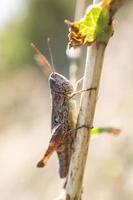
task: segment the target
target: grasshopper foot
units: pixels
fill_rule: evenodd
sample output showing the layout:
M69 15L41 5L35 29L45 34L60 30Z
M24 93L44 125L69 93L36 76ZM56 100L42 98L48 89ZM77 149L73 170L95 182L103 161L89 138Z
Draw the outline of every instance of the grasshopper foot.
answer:
M39 168L43 168L45 165L43 161L44 160L40 160L37 164L38 169Z

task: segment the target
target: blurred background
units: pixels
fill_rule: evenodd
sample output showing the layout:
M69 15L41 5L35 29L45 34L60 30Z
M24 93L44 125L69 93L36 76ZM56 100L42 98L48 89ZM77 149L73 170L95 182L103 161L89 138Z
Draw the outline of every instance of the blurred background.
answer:
M68 77L69 65L69 61L65 53L67 42L68 27L64 24L64 18L73 21L75 8L75 0L69 0L65 1L59 0L1 0L0 3L0 105L0 169L1 173L0 180L0 200L52 200L58 195L64 180L60 180L58 174L58 161L56 155L51 158L47 166L43 169L36 168L36 164L43 154L48 145L50 134L50 122L51 106L50 93L46 77L35 61L34 57L35 53L29 44L33 42L39 47L50 60L47 44L47 37L51 37L51 47L53 52L54 64L58 72ZM99 136L95 138L91 138L89 153L84 181L84 199L99 200L133 200L133 136L132 132L133 116L133 92L132 88L133 82L133 28L132 24L133 20L133 1L129 0L119 11L116 16L115 25L115 32L108 45L106 52L98 101L95 116L94 127L111 126L121 128L122 132L120 136L116 137L105 135Z

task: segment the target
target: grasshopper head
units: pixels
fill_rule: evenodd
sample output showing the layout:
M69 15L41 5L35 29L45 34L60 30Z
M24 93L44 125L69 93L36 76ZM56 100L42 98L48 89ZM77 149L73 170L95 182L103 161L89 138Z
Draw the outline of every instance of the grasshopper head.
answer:
M53 90L55 92L66 94L71 94L73 91L73 87L69 80L62 75L58 73L55 72L51 73L51 74L49 78L50 86L51 90Z

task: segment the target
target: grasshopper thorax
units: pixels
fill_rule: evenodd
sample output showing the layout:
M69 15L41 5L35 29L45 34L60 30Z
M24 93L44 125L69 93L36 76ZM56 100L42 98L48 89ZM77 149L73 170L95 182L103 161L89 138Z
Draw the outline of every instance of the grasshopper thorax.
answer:
M55 72L54 72L50 74L49 79L50 86L51 90L58 93L67 94L71 94L73 91L73 87L69 80L67 78L60 74Z

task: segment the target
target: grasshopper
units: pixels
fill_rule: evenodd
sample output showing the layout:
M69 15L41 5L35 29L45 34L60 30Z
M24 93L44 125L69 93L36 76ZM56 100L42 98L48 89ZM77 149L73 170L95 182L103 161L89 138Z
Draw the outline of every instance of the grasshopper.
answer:
M32 46L35 50L40 60L43 65L47 66L47 71L51 72L50 73L49 78L49 84L51 93L52 105L51 126L51 130L52 136L50 140L49 145L42 159L38 162L37 167L44 167L47 163L52 154L56 151L58 156L59 162L59 174L61 178L63 178L67 177L69 168L70 161L73 149L74 146L73 146L76 134L76 127L77 115L76 102L72 97L79 93L83 91L84 90L76 91L78 92L75 91L73 86L67 78L60 74L56 72L54 68L48 61L42 53L38 50L34 44L32 44Z
M42 159L38 162L37 167L44 167L47 163L52 154L56 151L58 156L59 162L59 173L61 178L65 178L67 176L73 147L73 144L75 136L76 123L77 117L76 102L71 97L74 93L74 88L68 79L62 75L56 72L54 68L50 64L41 52L32 44L32 45L40 59L42 64L43 64L47 67L47 71L52 72L49 76L49 85L51 93L52 104L51 125L51 130L52 136L50 140L48 148Z

